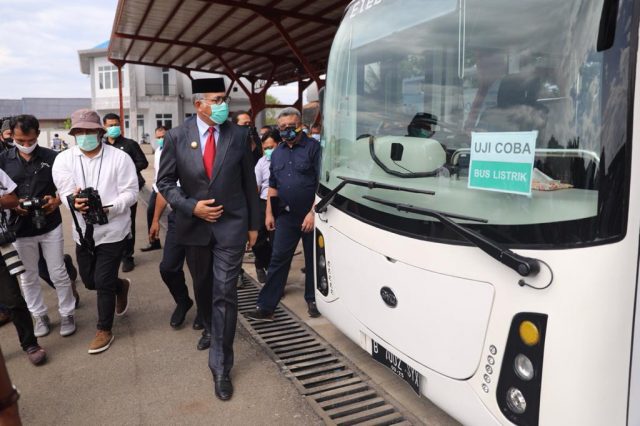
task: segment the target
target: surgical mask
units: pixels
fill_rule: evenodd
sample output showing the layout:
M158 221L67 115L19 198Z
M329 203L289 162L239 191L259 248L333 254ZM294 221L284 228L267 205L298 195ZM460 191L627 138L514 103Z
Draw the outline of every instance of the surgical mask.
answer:
M320 141L320 134L316 133L312 133L314 134L311 134L311 137L316 140L319 141Z
M112 126L107 129L106 135L111 138L116 138L120 136L121 134L121 130L120 126Z
M272 154L274 150L273 148L269 149L265 149L264 151L264 154L266 158L266 159L270 161L271 159Z
M227 120L229 113L228 105L225 101L221 104L217 104L211 105L211 112L210 119L216 123L221 124Z
M97 134L88 134L84 135L76 135L76 142L79 148L84 151L88 152L92 151L98 147L98 139Z
M279 132L280 136L283 141L289 141L289 142L293 140L297 137L298 133L297 129L294 127L287 127L287 128L283 130L279 130Z
M161 149L163 148L164 139L162 138L158 138L156 141L158 148Z
M39 144L35 143L32 145L28 147L20 145L21 144L16 143L15 146L19 151L26 154L30 154L35 150L38 145Z

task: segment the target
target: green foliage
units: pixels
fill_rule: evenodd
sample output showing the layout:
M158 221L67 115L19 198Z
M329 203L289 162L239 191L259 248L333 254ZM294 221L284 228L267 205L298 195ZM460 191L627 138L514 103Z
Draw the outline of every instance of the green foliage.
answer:
M279 110L278 108L267 108L265 111L265 125L272 125L276 124L276 117ZM266 97L266 104L279 104L282 102L273 95L267 94Z

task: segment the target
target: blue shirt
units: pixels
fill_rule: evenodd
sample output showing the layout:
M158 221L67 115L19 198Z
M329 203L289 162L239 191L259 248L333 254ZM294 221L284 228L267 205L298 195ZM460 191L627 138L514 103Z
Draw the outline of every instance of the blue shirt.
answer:
M305 216L313 206L320 169L321 146L318 142L303 134L299 142L290 147L284 142L277 147L272 154L271 159L269 183L270 187L278 190L281 207L288 206L291 213L298 216Z

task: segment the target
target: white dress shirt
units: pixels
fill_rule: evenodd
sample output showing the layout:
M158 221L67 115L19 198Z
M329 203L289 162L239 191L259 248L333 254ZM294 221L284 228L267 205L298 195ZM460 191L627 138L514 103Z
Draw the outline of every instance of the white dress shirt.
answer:
M196 114L196 120L200 138L200 146L203 157L204 155L205 148L206 146L206 142L208 138L210 125L206 123ZM214 134L215 144L217 148L220 133L219 124L214 124Z
M122 151L104 143L100 152L92 158L88 157L76 146L61 153L57 156L52 169L52 176L61 198L68 207L66 197L74 192L78 188L92 187L98 190L103 206L112 205L108 209L108 224L94 226L94 238L96 246L102 244L119 242L125 239L130 233L130 207L137 201L138 193L138 182L135 166L129 155ZM84 234L86 226L82 216L79 212L75 212ZM74 225L73 232L74 240L79 244L80 240Z
M267 200L268 189L269 185L270 169L270 165L271 161L265 155L260 158L255 167L254 171L256 176L256 180L258 188L260 188L260 199Z

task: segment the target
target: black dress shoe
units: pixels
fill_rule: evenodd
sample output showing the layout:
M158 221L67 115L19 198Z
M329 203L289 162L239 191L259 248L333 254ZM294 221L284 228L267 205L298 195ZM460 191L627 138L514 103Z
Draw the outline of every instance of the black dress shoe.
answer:
M134 271L132 270L136 267L135 266L133 258L124 258L122 262L122 272L124 273Z
M193 305L193 301L190 299L188 299L188 302L179 304L176 307L171 317L170 322L170 326L175 329L179 328L184 322L186 315L189 310Z
M215 394L217 398L223 401L227 401L227 400L231 399L233 392L233 386L229 375L223 375L219 376L214 376L214 384Z
M267 275L264 269L262 268L256 268L256 273L258 282L261 283L265 283L267 278Z
M150 243L146 246L140 249L142 252L146 252L156 250L161 249L161 245L160 240L155 240L155 241Z
M211 336L209 332L204 331L201 337L198 342L197 347L198 350L205 350L209 348L211 344Z
M320 316L321 316L321 314L318 310L317 307L316 302L308 302L308 313L311 318L316 318Z
M248 318L257 322L273 322L274 320L274 316L273 312L269 312L257 307L252 311L247 314Z
M197 318L195 318L192 326L193 330L203 330L204 328L204 326L198 316L195 317Z

